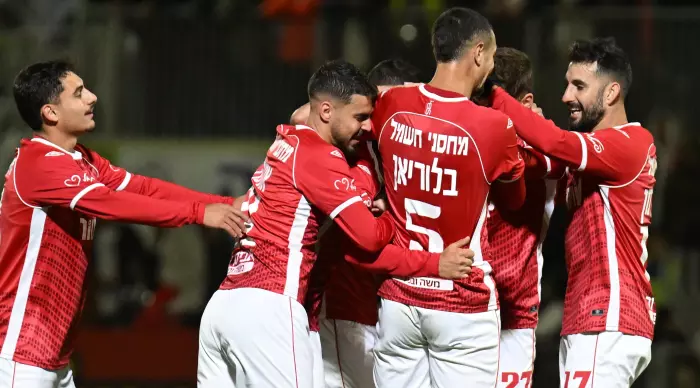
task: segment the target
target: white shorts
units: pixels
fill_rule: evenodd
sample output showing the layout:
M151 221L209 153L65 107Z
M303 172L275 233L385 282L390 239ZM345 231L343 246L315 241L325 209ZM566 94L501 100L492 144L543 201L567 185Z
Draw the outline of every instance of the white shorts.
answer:
M324 381L324 371L322 349L321 340L319 332L314 331L310 331L309 335L312 347L313 357L313 376L314 388L325 388Z
M325 388L374 388L373 374L374 358L372 351L377 340L377 334L376 327L345 320L322 319L320 323L320 330L323 355L325 382Z
M603 332L599 333L566 335L560 341L559 361L560 379L561 387L576 388L629 388L647 367L651 359L651 340L643 337L623 334L619 332Z
M512 329L510 330L502 330L500 339L499 350L500 355L499 360L499 378L497 388L530 388L532 384L532 376L534 367L535 353L535 329Z
M0 388L75 388L72 371L69 366L57 371L46 370L41 368L12 361L4 358L0 358Z
M424 309L382 299L379 316L378 333L378 341L374 351L375 359L374 377L377 388L403 388L458 387L467 385L471 388L493 388L496 384L498 372L500 318L498 311L469 314L464 314Z
M208 303L201 320L199 339L199 353L197 379L199 388L221 388L234 387L265 388L313 388L313 352L309 334L307 314L303 306L290 297L264 290L251 288L216 291Z

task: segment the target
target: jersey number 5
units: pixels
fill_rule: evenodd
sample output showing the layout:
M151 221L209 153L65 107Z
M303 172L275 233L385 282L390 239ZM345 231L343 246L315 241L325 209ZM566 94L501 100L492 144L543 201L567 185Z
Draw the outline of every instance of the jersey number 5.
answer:
M414 224L411 214L412 215L435 219L439 218L441 211L440 207L416 200L405 198L404 205L406 212L406 230L412 232L422 234L428 236L428 251L432 253L441 253L444 249L444 243L442 238L439 233L433 230ZM417 241L411 240L409 244L409 249L414 250L424 250L421 244Z

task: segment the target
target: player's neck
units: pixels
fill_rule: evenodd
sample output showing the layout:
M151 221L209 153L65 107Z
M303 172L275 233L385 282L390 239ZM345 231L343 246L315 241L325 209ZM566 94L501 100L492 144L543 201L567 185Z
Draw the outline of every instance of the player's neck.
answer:
M628 124L628 121L624 105L620 105L612 108L594 128L593 131L596 131L602 129L610 128L622 125Z
M439 89L445 90L461 94L467 97L470 97L475 87L475 80L464 76L465 71L455 62L451 62L449 63L439 63L432 79L429 83L429 85Z
M48 131L44 129L35 132L35 134L44 138L50 142L58 146L67 151L73 152L75 147L77 143L77 137L73 135L70 135L60 131L55 128L51 128L53 129Z
M331 135L330 126L325 123L321 121L318 115L313 115L313 111L309 116L309 117L305 125L306 125L316 131L323 140L330 144L333 144Z

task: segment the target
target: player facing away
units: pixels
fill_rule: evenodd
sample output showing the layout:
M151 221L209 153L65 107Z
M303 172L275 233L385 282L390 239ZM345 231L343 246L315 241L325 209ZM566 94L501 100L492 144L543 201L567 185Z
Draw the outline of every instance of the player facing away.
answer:
M537 325L540 300L540 283L543 263L542 246L553 210L558 179L565 174L564 164L543 155L523 143L520 152L525 162L526 201L520 209L512 211L491 206L486 223L494 278L498 290L501 320L498 388L527 388L531 386L535 355L535 330ZM495 67L490 79L499 85L525 107L532 108L534 101L531 61L526 54L516 49L499 47L494 57Z
M381 306L378 327L379 338L375 350L374 378L378 388L439 386L454 387L467 384L471 387L494 387L497 378L499 331L500 326L496 290L487 258L488 248L485 225L490 185L504 185L508 196L494 197L503 208L518 209L524 200L523 162L519 156L514 128L508 117L497 111L474 104L469 98L475 90L481 87L492 69L496 43L491 25L481 14L467 8L452 8L441 14L433 26L432 41L437 68L431 83L389 89L379 98L373 117L375 135L378 141L390 213L394 216L397 227L395 243L406 248L436 252L464 235L472 236L470 247L475 253L472 272L467 278L454 281L421 277L387 279L380 287Z
M69 363L86 294L86 274L97 218L147 224L164 227L175 227L194 223L226 229L234 236L240 236L244 228L242 214L238 214L230 204L233 199L193 191L167 182L131 174L115 166L95 152L76 142L78 138L95 128L93 116L97 98L85 85L69 64L61 62L45 62L31 65L20 72L15 79L13 90L16 104L21 116L34 133L32 138L23 140L5 176L0 209L0 345L0 388L52 388L75 387Z
M569 53L570 62L566 76L568 84L562 99L569 109L570 131L564 131L520 104L499 87L492 92L493 107L506 112L513 120L519 135L532 147L567 164L571 172L566 190L570 218L565 240L568 279L560 347L560 375L562 387L609 387L629 387L650 363L655 317L655 308L649 276L646 271L647 257L646 241L651 220L651 206L657 162L654 141L650 132L637 123L628 123L624 102L632 82L632 70L627 56L615 43L613 38L574 42Z
M393 239L395 229L389 213L375 219L359 194L345 156L355 154L364 131L368 131L377 90L355 66L343 61L334 61L321 66L309 80L310 113L307 125L282 125L277 128L277 138L268 151L266 159L252 177L253 185L242 208L250 213L250 224L245 237L233 252L227 275L220 288L209 301L201 321L198 378L198 387L313 387L313 357L307 315L304 306L310 275L316 261L315 247L320 224L330 217L362 250L381 253L365 266L386 272L457 278L465 277L472 260L462 256L445 259L439 253L411 252L387 243Z
M320 319L320 329L325 379L325 388L370 388L374 386L373 375L374 356L372 352L377 338L376 325L378 317L378 301L377 292L379 283L375 275L356 266L343 259L343 255L367 255L360 250L355 248L345 235L337 227L329 229L323 237L319 254L320 260L328 256L329 261L335 263L324 289L324 308L325 316ZM375 85L403 85L407 82L418 82L419 70L409 63L399 59L390 59L378 63L367 75L369 82ZM367 182L369 198L374 199L381 189L381 173L377 158L372 147L375 142L368 142L369 147L365 147L364 156L360 158L351 170L357 175L356 182ZM365 259L356 261L369 261Z

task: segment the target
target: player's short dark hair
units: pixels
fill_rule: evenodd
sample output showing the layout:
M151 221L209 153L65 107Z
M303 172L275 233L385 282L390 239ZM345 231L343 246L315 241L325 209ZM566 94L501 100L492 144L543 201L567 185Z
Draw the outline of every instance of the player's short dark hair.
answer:
M434 56L438 63L444 63L457 60L477 39L490 40L493 29L490 23L483 15L469 8L457 7L449 9L441 14L435 22L432 31L432 44Z
M357 95L366 96L370 98L373 104L376 100L377 94L377 88L369 82L365 74L354 65L344 60L334 60L323 64L310 78L307 88L309 99L318 98L322 93L339 100L346 104L350 103L352 96Z
M512 96L518 100L528 93L532 93L533 89L533 73L531 61L525 53L516 49L508 47L499 47L494 56L494 69L491 76Z
M49 61L32 64L20 71L15 78L13 86L13 93L15 102L20 115L27 125L36 131L42 128L43 121L41 113L41 107L46 104L52 103L56 103L63 89L62 81L69 72L73 72L74 68L70 63L63 61Z
M380 62L373 68L369 72L367 76L370 83L377 86L382 85L402 85L406 82L419 82L419 76L420 72L418 68L406 61L401 59L389 59Z
M597 63L597 72L609 76L621 85L621 93L623 97L626 97L631 86L633 77L630 61L627 55L616 43L615 39L611 37L597 38L590 40L578 40L574 42L570 48L569 55L569 59L571 63Z

